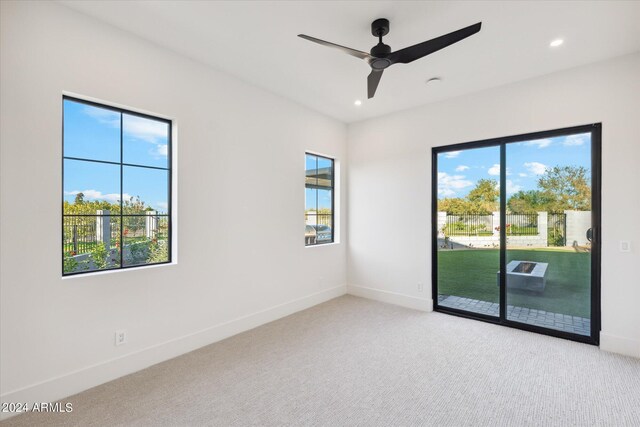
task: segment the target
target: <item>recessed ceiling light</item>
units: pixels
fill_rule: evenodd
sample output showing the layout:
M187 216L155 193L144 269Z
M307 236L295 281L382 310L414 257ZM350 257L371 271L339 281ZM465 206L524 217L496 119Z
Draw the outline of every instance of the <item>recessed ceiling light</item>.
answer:
M562 39L556 39L550 42L550 47L557 47L563 44L564 40Z
M362 105L362 101L360 100L355 100L354 104L355 106L359 106Z
M426 82L426 84L430 85L434 84L438 84L442 82L442 79L439 77L435 77L428 79Z

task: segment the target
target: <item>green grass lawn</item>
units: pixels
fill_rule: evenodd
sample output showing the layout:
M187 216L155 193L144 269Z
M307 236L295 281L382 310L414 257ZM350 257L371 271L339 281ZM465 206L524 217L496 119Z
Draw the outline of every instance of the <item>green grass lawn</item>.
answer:
M542 294L521 290L508 290L506 304L583 317L590 318L590 254L549 248L538 250L507 250L507 263L511 260L535 261L548 263L546 288ZM496 274L499 269L499 249L480 249L478 250L438 250L438 290L440 294L452 295L493 302L499 302L499 291Z

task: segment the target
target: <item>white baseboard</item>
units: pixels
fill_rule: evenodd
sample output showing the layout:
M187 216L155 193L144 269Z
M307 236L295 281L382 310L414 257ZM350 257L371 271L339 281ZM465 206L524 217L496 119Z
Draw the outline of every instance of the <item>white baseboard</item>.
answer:
M388 303L427 312L433 311L433 303L431 299L417 297L399 293L377 289L354 285L347 285L347 293L352 295Z
M68 373L0 395L0 402L16 402L32 404L36 402L54 402L107 382L181 355L240 333L346 294L347 287L342 285L319 292L238 318L134 352ZM16 414L0 413L0 420L8 418Z
M600 337L600 346L601 350L639 358L640 358L640 342L632 339L616 336L601 332Z

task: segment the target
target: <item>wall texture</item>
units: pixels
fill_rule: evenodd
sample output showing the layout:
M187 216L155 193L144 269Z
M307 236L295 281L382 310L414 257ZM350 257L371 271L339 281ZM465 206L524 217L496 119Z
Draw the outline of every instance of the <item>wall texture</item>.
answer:
M349 126L349 230L348 272L349 292L424 307L431 299L431 252L430 248L431 200L431 147L599 122L603 122L602 233L602 325L601 348L640 357L640 284L635 270L640 263L640 226L629 218L640 218L640 193L636 189L640 176L640 95L640 53L489 90L466 96L354 124ZM619 240L632 240L631 253L619 253Z
M346 161L346 125L323 116L51 2L1 2L1 146L0 401L51 401L331 298L346 292L346 228L339 229L341 243L308 249L304 247L304 151L309 150L337 157L344 182ZM178 262L174 265L61 279L60 251L61 245L61 97L65 91L172 118L176 124L177 236ZM114 331L127 329L129 343L114 347ZM338 202L341 218L346 216L343 190Z

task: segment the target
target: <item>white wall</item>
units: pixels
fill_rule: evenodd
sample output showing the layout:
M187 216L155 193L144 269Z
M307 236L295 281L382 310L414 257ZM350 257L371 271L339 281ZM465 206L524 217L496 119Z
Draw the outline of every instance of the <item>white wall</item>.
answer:
M640 281L637 271L640 259L640 193L637 189L640 174L640 53L613 60L513 84L355 124L349 126L349 222L348 279L350 292L423 304L431 298L431 253L430 249L431 199L431 147L598 122L603 122L602 255L602 348L640 357ZM621 239L632 241L632 253L619 253L618 246ZM417 282L424 283L424 292L418 292Z
M346 292L346 228L340 229L340 244L305 249L304 244L304 150L333 155L341 162L343 182L346 175L346 125L323 116L51 2L1 2L1 146L0 401L48 401L62 397ZM177 127L178 264L61 280L60 250L61 150L61 97L65 90L175 119ZM125 346L114 347L114 331L126 328L129 341ZM340 216L346 217L344 194L342 190Z

